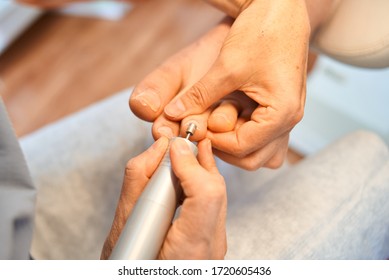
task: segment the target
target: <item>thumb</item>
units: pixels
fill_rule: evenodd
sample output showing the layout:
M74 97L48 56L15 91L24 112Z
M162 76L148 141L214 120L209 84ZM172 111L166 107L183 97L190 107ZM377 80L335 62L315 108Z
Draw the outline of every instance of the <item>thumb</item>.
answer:
M231 79L231 71L225 68L219 57L218 59L204 76L190 88L187 91L183 92L176 97L165 107L164 111L168 118L176 121L181 120L187 116L202 113L207 109L215 102L235 90L235 86L234 79Z
M197 173L199 169L202 169L194 154L190 148L187 142L182 138L177 137L172 141L170 149L170 154L172 167L173 171L177 177L181 182L192 180L195 173Z
M162 113L165 106L179 91L183 79L182 74L182 66L183 62L176 56L173 56L156 69L149 74L134 88L129 101L130 108L135 115L140 118L147 121L154 121Z

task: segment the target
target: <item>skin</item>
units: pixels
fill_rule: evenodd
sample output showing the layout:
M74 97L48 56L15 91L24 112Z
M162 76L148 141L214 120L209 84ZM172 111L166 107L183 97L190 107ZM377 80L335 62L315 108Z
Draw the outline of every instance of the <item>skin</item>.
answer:
M199 128L195 135L199 143L199 154L197 160L181 140L173 141L171 148L172 169L180 180L185 196L179 217L172 224L159 255L159 259L223 259L226 252L225 220L227 203L225 186L222 176L218 173L211 151L226 161L247 169L256 169L262 166L275 168L281 164L287 149L289 132L302 117L305 98L305 89L309 38L328 13L331 0L258 0L246 1L207 0L231 16L211 30L196 42L170 58L146 77L135 89L130 101L130 107L137 116L145 120L154 121L153 134L157 140L151 148L128 163L125 174L122 191L111 230L107 238L101 255L103 259L108 258L132 209L165 152L168 144L167 137L179 134L189 121L196 121ZM70 0L18 0L25 3L53 7L76 1Z
M185 198L182 203L180 213L177 219L172 223L157 259L224 259L227 249L226 234L225 229L227 202L226 186L223 178L218 171L213 157L211 143L209 139L204 139L198 143L198 158L194 156L185 142L178 139L171 144L170 153L172 168L181 183ZM112 226L104 244L101 255L101 259L108 259L135 204L168 148L168 139L162 136L145 152L129 161L126 167L122 189ZM38 4L47 8L54 8L70 2L79 2L71 0L19 0L29 4Z
M197 140L207 138L211 139L215 154L227 162L249 170L255 170L262 166L276 168L283 164L288 147L289 133L302 118L304 110L309 38L331 12L337 0L233 0L205 0L236 20L228 19L212 30L192 45L168 59L138 84L130 98L130 106L135 115L147 121L153 121L153 134L156 140L162 136L171 137L185 131L188 121L198 123ZM74 1L75 0L19 0L29 3L51 6Z
M184 59L175 59L169 60L143 80L135 89L130 101L131 108L137 116L151 121L155 119L153 131L156 138L162 135L171 128L173 134L177 133L179 121L185 129L185 123L194 120L198 122L200 130L196 137L207 137L211 140L216 154L226 161L249 170L253 170L263 166L275 168L281 165L287 150L289 132L302 117L305 98L306 67L310 29L308 15L303 1L254 1L246 9L242 11L234 22L223 23L225 28L219 27L204 36L207 44L196 42L184 57L197 58L203 55L213 55L213 59L202 60L194 59L184 67ZM213 104L236 90L242 93L258 104L249 119L231 131L220 133L207 129L207 119ZM160 97L159 106L151 106L149 112L144 109L157 99L156 95ZM204 75L194 75L190 67L201 68ZM154 95L154 100L149 100L147 94ZM221 46L219 39L224 36Z
M170 58L141 81L134 90L130 100L131 110L139 117L148 121L153 121L153 134L156 139L162 135L170 137L184 132L188 122L196 122L199 128L195 135L198 141L206 137L211 139L215 154L225 161L249 170L254 170L263 166L277 169L283 162L288 148L289 133L302 118L305 104L308 47L312 29L316 29L331 9L332 0L319 1L277 0L273 1L209 1L237 19L227 19L211 30L196 42Z
M223 259L227 251L225 225L227 201L226 194L226 189L223 177L218 172L212 153L211 142L207 139L198 143L198 158L195 157L184 140L176 138L171 145L170 156L173 170L179 179L185 195L178 218L172 223L158 257L160 259ZM122 190L112 227L103 247L101 258L107 259L119 237L121 231L137 200L162 158L168 146L168 138L161 137L145 152L129 161L126 168Z

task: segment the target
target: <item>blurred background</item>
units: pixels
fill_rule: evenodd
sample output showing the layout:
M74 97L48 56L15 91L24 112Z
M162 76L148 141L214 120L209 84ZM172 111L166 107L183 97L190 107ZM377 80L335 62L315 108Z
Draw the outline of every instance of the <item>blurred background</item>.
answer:
M11 1L1 1L0 30L2 46L0 60L0 93L3 98L18 136L23 136L47 124L103 98L134 85L166 58L198 38L223 17L220 12L200 1L178 1L174 0L158 1L142 1L142 4L131 6L112 1L96 1L92 3L68 6L64 9L43 12L33 8L18 5ZM126 12L121 14L117 12L118 7Z
M149 72L169 56L198 38L222 18L223 14L199 0L166 0L144 1L140 4L133 5L110 1L97 1L85 4L73 4L64 8L49 11L20 5L12 1L2 0L0 4L0 93L3 98L18 136L24 136L40 128L88 105L136 84ZM325 57L320 57L308 81L308 92L304 120L292 131L289 157L292 162L317 151L348 132L362 128L378 132L389 144L389 69L377 70L368 70L344 65Z
M340 63L325 56L320 56L313 70L308 79L305 112L303 120L292 130L290 142L292 149L300 154L305 155L311 154L316 152L342 136L352 131L360 129L365 129L376 132L379 135L389 144L389 69L368 69L355 67Z

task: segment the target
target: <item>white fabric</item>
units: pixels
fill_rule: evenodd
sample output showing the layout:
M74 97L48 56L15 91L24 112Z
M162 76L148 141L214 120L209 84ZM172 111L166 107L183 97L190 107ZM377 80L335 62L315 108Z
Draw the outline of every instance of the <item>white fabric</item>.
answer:
M235 259L353 259L388 258L389 252L389 155L387 146L375 134L360 132L351 135L317 155L293 167L285 166L279 170L262 169L254 172L246 171L218 162L228 186L229 199L227 226L229 250L226 258ZM110 227L120 190L126 161L143 150L151 143L150 126L132 116L127 106L129 91L103 101L44 129L22 140L22 145L35 182L38 188L38 197L36 225L32 251L33 257L40 259L98 259L104 239Z
M385 0L340 0L338 6L333 15L316 34L313 43L313 49L318 51L344 63L362 67L375 68L380 68L389 67L389 1Z

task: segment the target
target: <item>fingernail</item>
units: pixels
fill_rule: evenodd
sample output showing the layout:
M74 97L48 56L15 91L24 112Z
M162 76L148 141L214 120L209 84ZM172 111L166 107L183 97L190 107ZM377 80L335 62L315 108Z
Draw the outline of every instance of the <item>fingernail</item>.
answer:
M230 126L233 124L231 120L226 114L222 113L214 113L213 116L213 118L218 118L221 123L224 123Z
M153 150L157 150L161 149L164 144L164 140L163 142L162 138L160 138L154 142L151 147Z
M158 134L159 132L161 136L164 136L170 139L171 138L174 136L173 131L170 127L164 126L157 128Z
M191 152L189 147L185 140L178 138L177 137L174 141L174 145L176 150L181 154L190 154Z
M206 143L206 147L208 150L209 151L212 153L212 145L211 140L210 140L207 138L205 139Z
M136 100L144 106L145 106L149 107L152 111L157 112L159 109L161 105L161 101L158 95L155 91L148 89L146 89L146 90L137 95L136 95L134 99Z
M185 107L181 99L178 99L172 103L168 104L165 108L165 113L170 116L174 117L178 117L186 111Z

